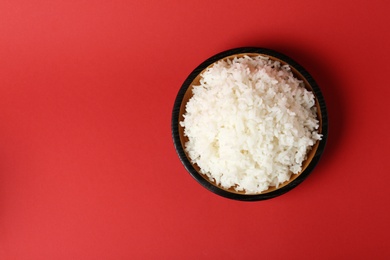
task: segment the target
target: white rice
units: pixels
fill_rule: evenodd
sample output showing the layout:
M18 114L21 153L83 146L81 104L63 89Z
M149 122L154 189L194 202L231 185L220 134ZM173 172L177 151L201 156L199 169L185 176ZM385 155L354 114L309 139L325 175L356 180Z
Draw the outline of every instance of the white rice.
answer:
M298 174L302 169L302 163L306 158L307 153L321 136L318 132L319 122L316 117L315 97L312 92L305 89L302 81L295 78L287 65L282 66L279 62L271 60L264 56L259 55L254 57L244 56L239 58L220 60L201 74L200 85L193 86L193 95L186 105L184 119L180 124L189 140L185 145L185 149L191 161L199 166L201 173L205 175L212 181L226 189L233 188L237 191L245 191L248 195L262 192L273 186L277 187L284 182L290 179L292 174Z

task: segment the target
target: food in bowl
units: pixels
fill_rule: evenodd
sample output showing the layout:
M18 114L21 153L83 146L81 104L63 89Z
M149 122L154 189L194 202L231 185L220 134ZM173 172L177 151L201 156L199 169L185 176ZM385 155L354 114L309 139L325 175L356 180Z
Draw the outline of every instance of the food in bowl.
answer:
M308 153L322 136L319 130L319 121L313 92L305 88L303 81L295 77L289 65L281 63L261 54L251 55L244 54L221 59L206 68L200 75L199 84L192 85L192 95L186 104L183 119L179 124L184 130L184 135L187 139L184 149L192 164L197 165L200 173L210 181L226 190L232 190L249 194L258 194L268 190L272 187L277 188L301 172Z

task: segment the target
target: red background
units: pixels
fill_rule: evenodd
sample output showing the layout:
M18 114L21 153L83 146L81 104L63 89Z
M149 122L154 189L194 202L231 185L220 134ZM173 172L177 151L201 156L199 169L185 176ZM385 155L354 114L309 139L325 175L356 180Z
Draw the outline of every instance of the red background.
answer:
M385 0L271 1L211 1L207 0L187 1L170 0L154 1L51 1L2 0L0 4L0 259L330 259L385 259L390 257L390 215L389 135L390 15L390 2ZM177 92L188 74L204 60L221 51L240 46L256 46L274 49L293 58L311 73L321 88L327 103L329 116L329 139L325 152L318 166L308 179L291 192L274 199L258 202L239 202L217 196L203 188L185 171L174 150L170 127L171 112Z

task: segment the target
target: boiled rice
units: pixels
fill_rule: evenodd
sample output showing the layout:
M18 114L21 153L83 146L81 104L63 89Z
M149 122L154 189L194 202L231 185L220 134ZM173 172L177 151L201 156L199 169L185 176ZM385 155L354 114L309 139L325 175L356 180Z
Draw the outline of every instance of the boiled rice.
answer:
M260 193L274 186L277 187L291 178L292 174L298 174L302 169L302 164L309 150L321 137L317 130L319 125L316 114L315 98L313 93L304 88L303 82L294 77L288 65L282 65L278 62L261 55L251 57L246 56L220 60L204 71L201 75L200 83L192 88L193 95L187 103L184 118L180 123L188 140L185 145L185 149L191 161L199 166L200 172L219 185L226 189L233 188L237 191L243 191L248 194Z

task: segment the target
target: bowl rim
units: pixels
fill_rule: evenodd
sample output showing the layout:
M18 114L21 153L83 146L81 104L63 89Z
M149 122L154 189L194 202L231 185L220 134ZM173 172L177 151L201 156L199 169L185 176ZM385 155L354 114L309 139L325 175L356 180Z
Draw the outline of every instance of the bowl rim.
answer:
M328 118L326 106L324 98L317 84L311 75L299 64L291 58L279 52L267 48L255 47L239 47L220 52L212 56L204 61L192 71L183 83L177 94L172 111L171 126L172 136L175 149L181 162L185 168L195 180L208 190L223 197L235 200L246 201L256 201L265 200L277 197L293 189L305 180L317 165L325 148L328 136ZM217 61L237 54L257 54L269 56L280 60L292 67L309 83L316 98L320 109L322 123L321 128L322 140L320 140L316 152L304 171L303 171L292 181L286 185L273 191L265 193L253 194L247 194L233 193L214 185L208 181L195 169L190 161L187 157L181 142L179 132L179 124L180 108L185 94L187 90L196 77L206 68Z

